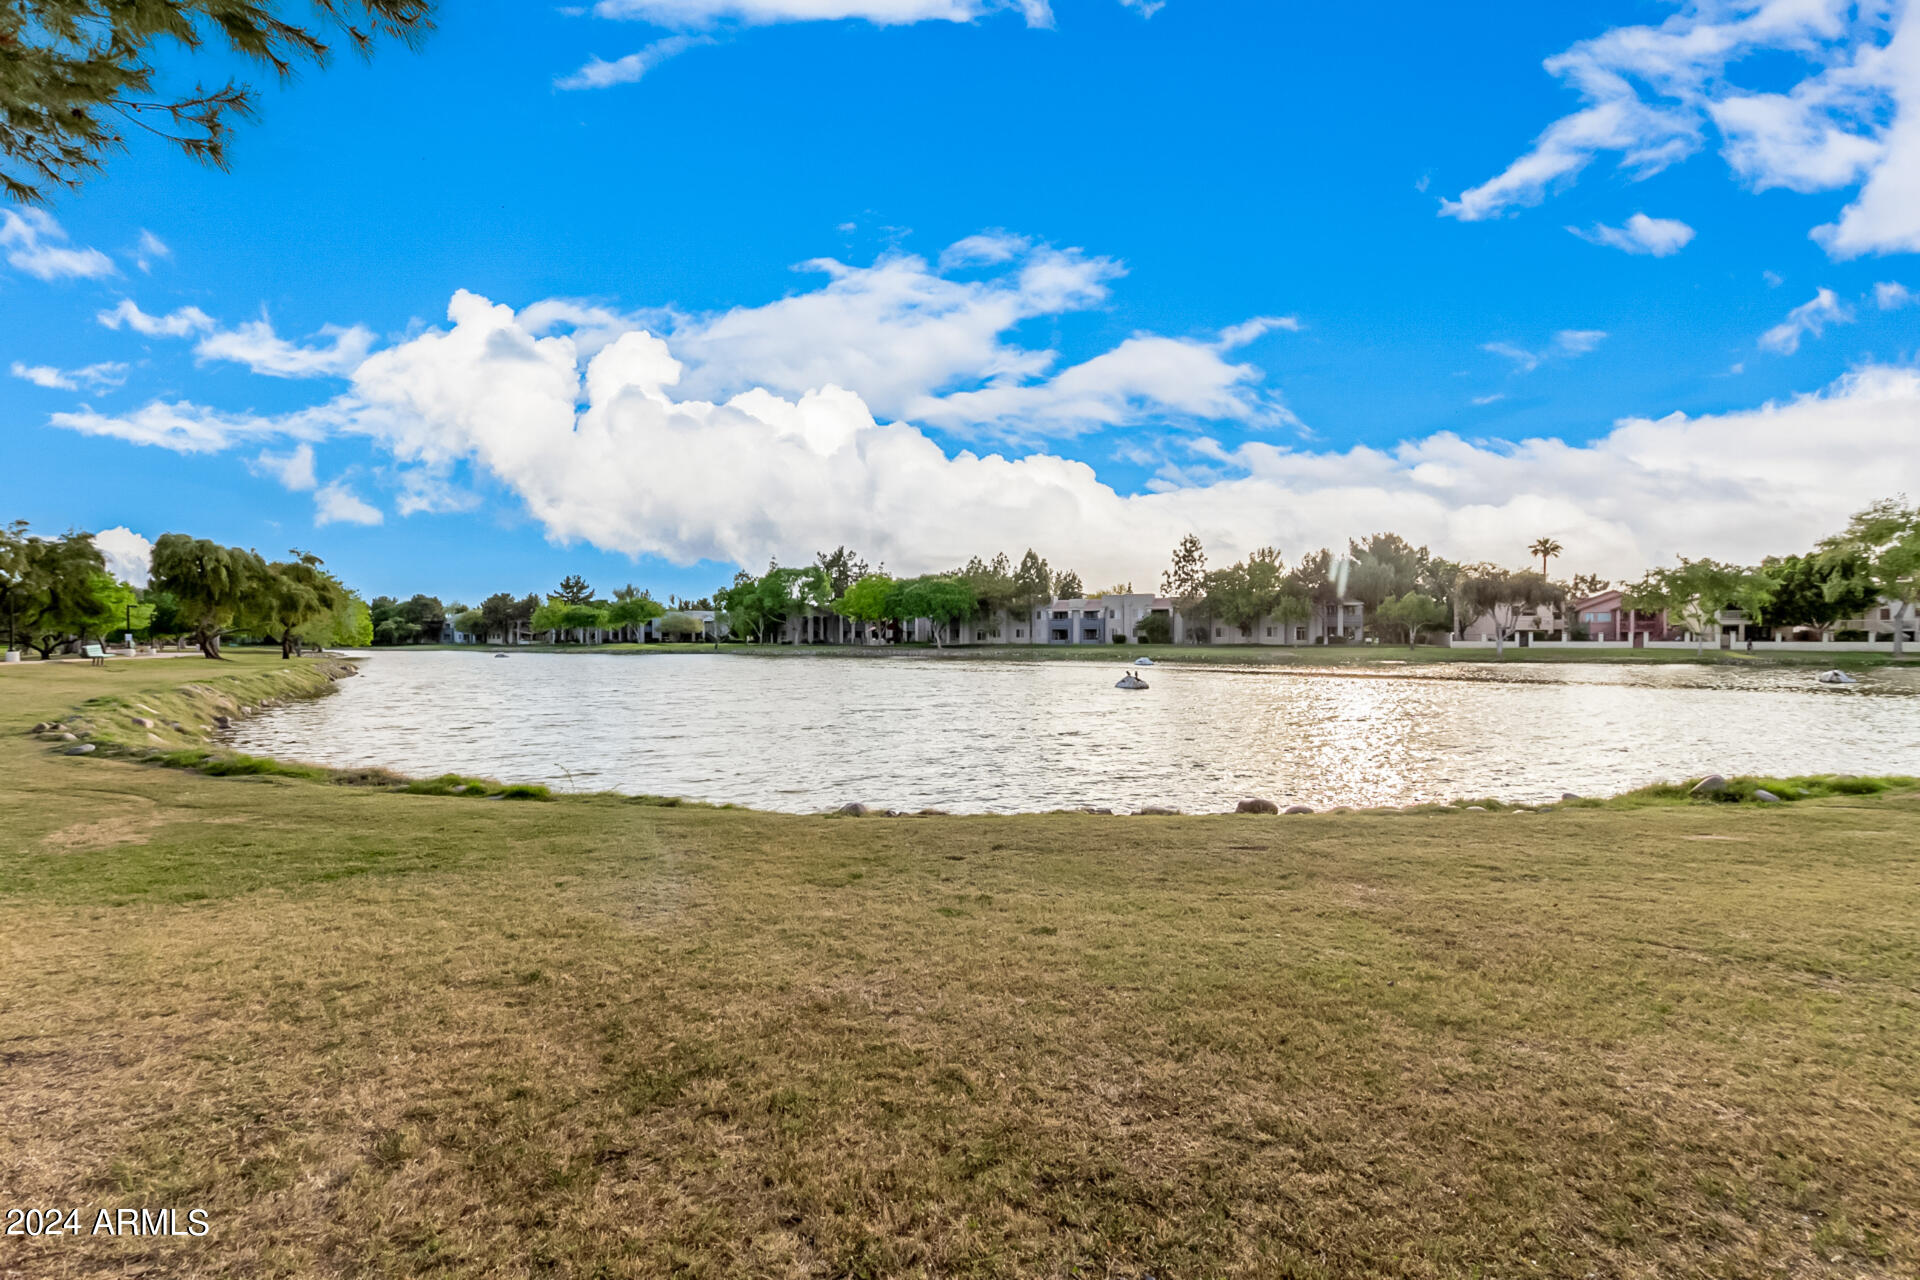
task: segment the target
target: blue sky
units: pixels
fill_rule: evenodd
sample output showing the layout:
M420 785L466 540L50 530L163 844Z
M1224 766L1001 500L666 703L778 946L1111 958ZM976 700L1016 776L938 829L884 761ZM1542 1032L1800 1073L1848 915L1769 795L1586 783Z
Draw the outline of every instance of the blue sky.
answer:
M1745 559L1798 548L1876 496L1920 488L1920 306L1920 16L1823 0L1374 7L1104 0L609 0L586 12L474 0L449 8L420 54L396 48L267 90L224 175L143 140L45 213L0 212L0 400L12 465L0 474L0 508L47 528L186 530L271 551L312 548L367 594L549 589L563 573L701 595L732 573L845 542L909 572L1030 545L1097 582L1153 579L1181 531L1199 530L1219 560L1271 542L1288 554L1389 527L1452 555L1516 561L1541 533L1568 544L1565 567L1621 576L1680 551ZM212 57L169 69L209 78L229 68Z

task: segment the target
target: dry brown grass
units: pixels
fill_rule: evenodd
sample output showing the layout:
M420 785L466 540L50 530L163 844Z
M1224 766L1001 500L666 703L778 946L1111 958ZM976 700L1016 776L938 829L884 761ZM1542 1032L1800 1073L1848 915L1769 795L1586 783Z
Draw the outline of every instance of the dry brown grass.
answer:
M56 757L14 732L0 748L9 820L0 839L0 1181L8 1205L207 1208L215 1229L205 1240L0 1240L0 1276L303 1276L1908 1277L1920 1273L1920 804L1911 797L1553 812L1136 819L1084 816L836 820L651 807L600 797L524 805L337 787L280 777L212 778L113 761ZM0 731L49 714L54 707L0 680ZM46 839L145 814L144 842Z

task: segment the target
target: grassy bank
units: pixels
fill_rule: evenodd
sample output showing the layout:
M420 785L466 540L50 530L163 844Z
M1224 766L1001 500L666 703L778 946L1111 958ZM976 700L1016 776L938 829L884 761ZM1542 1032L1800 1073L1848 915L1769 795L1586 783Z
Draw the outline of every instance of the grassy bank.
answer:
M1844 783L1785 806L1691 803L1670 794L1530 815L1464 811L1295 817L824 819L577 797L520 805L366 778L209 775L65 750L26 732L39 721L145 728L80 703L100 695L162 711L208 710L200 684L244 707L327 677L249 655L238 662L0 669L0 956L1 1186L8 1206L206 1209L205 1239L0 1239L0 1275L1351 1277L1910 1276L1920 1270L1920 1000L1920 801L1908 790L1855 796Z
M1144 655L1157 663L1291 666L1303 668L1480 663L1775 666L1855 670L1891 666L1920 666L1920 653L1910 653L1898 662L1883 653L1749 653L1708 647L1700 656L1690 650L1618 650L1586 651L1510 646L1503 658L1490 649L1457 649L1432 645L1263 646L1199 645L979 645L938 648L930 644L854 646L825 645L645 644L522 646L498 650L483 646L427 645L395 647L394 652L436 651L650 655L715 652L773 658L831 655L883 659L907 657L963 661L1093 662L1124 665Z

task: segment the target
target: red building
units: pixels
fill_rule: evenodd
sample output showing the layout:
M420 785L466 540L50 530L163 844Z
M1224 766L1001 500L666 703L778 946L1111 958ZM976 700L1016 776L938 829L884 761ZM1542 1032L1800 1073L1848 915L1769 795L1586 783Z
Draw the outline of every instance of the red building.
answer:
M1669 627L1664 612L1645 612L1626 609L1622 590L1611 589L1595 595L1570 601L1568 607L1576 635L1583 632L1588 639L1620 642L1624 641L1665 640L1677 638L1678 634Z

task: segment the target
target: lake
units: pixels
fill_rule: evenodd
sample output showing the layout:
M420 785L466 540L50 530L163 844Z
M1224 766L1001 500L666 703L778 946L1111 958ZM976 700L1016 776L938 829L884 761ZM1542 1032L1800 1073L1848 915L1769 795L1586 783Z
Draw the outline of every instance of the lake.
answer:
M600 655L379 650L333 696L278 709L238 725L229 738L239 750L338 766L383 765L418 777L453 772L569 789L649 793L805 813L857 800L879 807L984 812L1165 805L1193 812L1224 810L1246 795L1320 807L1384 805L1490 796L1513 802L1551 801L1565 792L1598 796L1699 773L1920 773L1920 672L1867 672L1855 688L1819 687L1810 670L1489 664L1322 670L1159 665L1142 693L1113 689L1123 664L854 656Z

